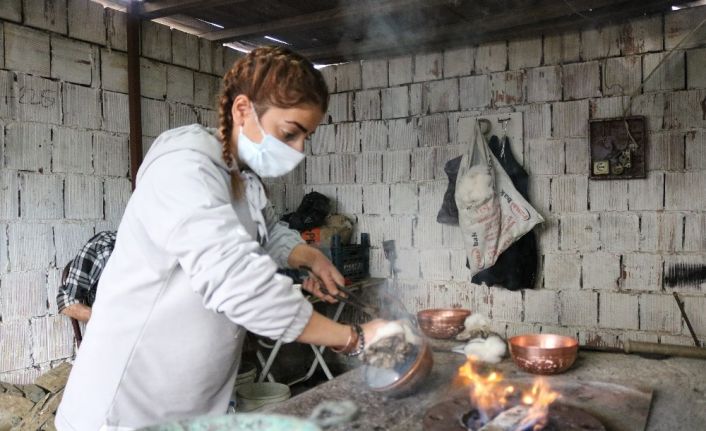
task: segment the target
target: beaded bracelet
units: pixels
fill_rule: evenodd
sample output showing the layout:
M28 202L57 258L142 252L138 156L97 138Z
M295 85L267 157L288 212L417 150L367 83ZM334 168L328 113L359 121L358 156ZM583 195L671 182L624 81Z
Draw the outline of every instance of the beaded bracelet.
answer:
M357 335L358 343L357 349L353 351L345 354L348 356L351 357L359 356L364 352L366 343L365 342L365 336L363 330L361 326L357 324L353 324L352 327Z

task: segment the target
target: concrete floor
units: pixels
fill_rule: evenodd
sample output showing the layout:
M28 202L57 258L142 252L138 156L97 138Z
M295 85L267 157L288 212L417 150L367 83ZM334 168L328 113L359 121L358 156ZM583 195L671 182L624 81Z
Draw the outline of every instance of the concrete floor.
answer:
M580 351L578 362L560 378L618 383L653 389L653 398L646 429L655 431L682 430L706 431L706 361L697 359L673 358L658 360L629 355ZM305 417L322 401L352 399L361 410L358 420L329 430L408 431L422 430L421 420L428 408L450 395L450 383L464 357L448 352L449 343L435 343L434 370L421 390L414 395L401 399L391 399L372 393L363 387L361 369L351 371L277 406L271 407L268 411ZM517 368L509 358L497 366L509 378L529 376Z

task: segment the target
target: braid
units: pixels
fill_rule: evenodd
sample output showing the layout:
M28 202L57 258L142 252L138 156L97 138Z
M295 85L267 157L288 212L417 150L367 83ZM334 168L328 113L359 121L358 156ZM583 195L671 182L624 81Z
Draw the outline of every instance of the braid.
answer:
M233 196L240 199L243 195L243 186L242 181L237 172L233 172L233 167L236 157L233 153L232 133L233 129L232 107L234 98L227 91L223 91L219 100L219 127L218 131L222 144L222 156L225 163L231 170L231 184ZM230 87L229 83L232 79L233 74L231 69L224 78L224 88Z
M231 169L237 160L237 153L233 153L235 146L232 141L233 131L232 104L238 95L245 95L253 102L258 116L262 115L269 107L290 108L303 104L307 104L320 108L323 114L327 111L329 99L328 88L322 75L307 59L287 49L279 47L262 47L254 50L236 61L224 77L219 103L219 134L223 146L222 153L225 162ZM238 198L243 197L243 186L239 174L231 172L231 182L234 195Z

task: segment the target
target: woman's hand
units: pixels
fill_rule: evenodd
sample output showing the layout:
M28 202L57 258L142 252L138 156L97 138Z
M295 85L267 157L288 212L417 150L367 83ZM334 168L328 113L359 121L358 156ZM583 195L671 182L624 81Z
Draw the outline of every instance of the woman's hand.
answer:
M333 303L338 301L332 295L340 295L337 285L345 285L345 279L338 270L321 251L313 247L303 244L294 248L291 253L288 260L291 267L295 268L299 268L303 266L309 266L316 277L310 277L304 281L302 288L325 301ZM330 295L323 294L321 282Z
M371 321L364 323L360 325L362 327L365 338L365 343L367 347L375 336L381 327L387 325L390 321L379 319L375 319Z
M304 280L301 288L310 293L320 299L327 302L333 303L338 301L333 297L324 293L321 288L322 284L317 280L313 277L310 276Z
M345 279L335 266L333 264L323 253L319 252L319 254L310 266L315 275L318 277L319 281L323 283L325 288L330 295L341 295L342 293L338 290L337 286L343 286L345 283ZM328 302L336 302L336 300L333 296L325 295Z

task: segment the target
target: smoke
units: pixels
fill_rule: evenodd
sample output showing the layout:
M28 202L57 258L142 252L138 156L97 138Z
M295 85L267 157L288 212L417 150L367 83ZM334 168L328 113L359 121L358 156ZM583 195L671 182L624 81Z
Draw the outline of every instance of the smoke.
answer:
M385 3L370 1L356 3L355 8L370 8L374 9L373 13L360 15L350 14L344 18L339 41L336 51L345 57L362 58L370 58L383 55L388 56L399 55L426 49L419 43L440 31L433 7L441 3L452 4L456 1L414 1L410 0L407 7L395 8L391 5L387 7Z

